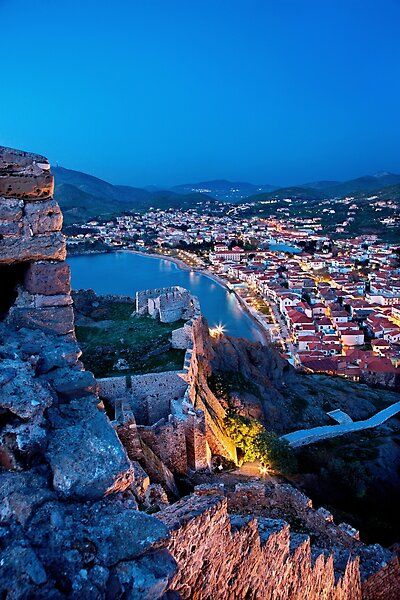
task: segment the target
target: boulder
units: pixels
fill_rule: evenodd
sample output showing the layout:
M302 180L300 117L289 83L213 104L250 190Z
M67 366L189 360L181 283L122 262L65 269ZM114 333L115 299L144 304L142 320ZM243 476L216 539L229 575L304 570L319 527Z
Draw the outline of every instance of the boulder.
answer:
M4 359L0 365L0 379L3 383L0 387L0 409L6 410L22 419L30 419L41 413L53 403L53 396L47 385L33 377L34 373L32 367L18 360Z
M119 563L115 571L118 584L113 592L117 592L117 597L126 597L132 600L152 600L156 598L178 598L179 596L164 595L177 569L177 564L167 550L159 550L142 557L135 561Z
M97 556L101 563L109 567L122 561L131 560L142 555L147 551L155 546L159 545L169 537L168 530L164 523L143 512L130 509L119 502L111 502L104 501L95 504L88 513L89 525L87 529L87 535L97 548Z
M118 478L130 470L131 465L122 446L105 414L98 410L92 412L88 417L73 425L52 431L49 435L49 444L46 454L53 476L53 486L61 496L77 498L85 500L101 498L113 485ZM127 487L133 480L128 480Z

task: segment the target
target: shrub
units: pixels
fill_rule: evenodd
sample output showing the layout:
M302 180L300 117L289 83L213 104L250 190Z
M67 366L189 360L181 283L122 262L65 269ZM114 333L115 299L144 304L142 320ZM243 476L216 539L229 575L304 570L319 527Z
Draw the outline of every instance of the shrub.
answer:
M264 468L271 472L292 473L296 470L296 460L293 452L286 440L281 440L275 433L266 431L260 422L255 419L239 415L230 410L225 419L225 424L227 433L232 440L241 451L243 455L243 462L254 461L258 460Z

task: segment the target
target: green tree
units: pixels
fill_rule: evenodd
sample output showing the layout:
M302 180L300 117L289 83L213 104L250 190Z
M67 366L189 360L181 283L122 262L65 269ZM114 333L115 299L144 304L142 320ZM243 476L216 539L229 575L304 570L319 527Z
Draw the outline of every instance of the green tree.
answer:
M251 418L239 415L233 412L229 412L225 419L225 423L228 435L233 440L235 444L243 453L243 462L254 461L258 459L256 444L255 442L256 438L264 429L260 422Z
M269 471L285 473L293 473L296 469L296 460L293 452L289 445L285 440L281 440L275 433L266 431L260 422L255 419L239 415L233 411L230 411L225 418L225 424L227 433L237 447L242 453L243 462L260 461L261 465Z

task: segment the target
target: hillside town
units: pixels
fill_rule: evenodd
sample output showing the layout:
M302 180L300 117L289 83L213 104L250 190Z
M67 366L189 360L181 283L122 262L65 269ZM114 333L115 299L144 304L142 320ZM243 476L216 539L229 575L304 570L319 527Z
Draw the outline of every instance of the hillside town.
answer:
M236 294L244 307L266 332L268 338L294 366L310 372L321 372L344 377L352 380L395 387L398 378L400 361L400 264L398 251L373 235L346 238L325 233L320 218L245 217L245 204L210 213L196 210L151 210L143 214L123 215L106 222L93 221L73 229L69 236L70 251L90 251L91 247L114 250L125 249L155 253L183 262L189 268L206 272L216 278Z

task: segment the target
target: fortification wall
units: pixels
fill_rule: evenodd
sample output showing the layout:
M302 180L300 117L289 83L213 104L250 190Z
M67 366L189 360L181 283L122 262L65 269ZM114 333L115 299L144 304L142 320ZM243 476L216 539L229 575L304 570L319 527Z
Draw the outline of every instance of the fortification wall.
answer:
M206 434L207 442L213 454L220 455L237 463L236 446L226 434L224 427L225 409L209 388L207 378L210 373L209 362L212 351L208 345L209 335L206 323L201 316L193 321L192 327L193 347L187 369L187 379L189 386L188 391L191 403L205 414Z
M188 464L186 446L186 437L185 424L183 419L179 419L170 415L167 421L163 419L159 422L151 426L142 426L138 425L138 432L141 438L159 457L162 461L172 472L183 475L186 475L188 471Z
M171 536L166 545L178 564L179 569L172 581L171 588L179 593L182 598L212 598L218 600L250 598L258 599L273 598L281 600L318 600L325 598L332 600L384 599L393 600L399 597L400 587L399 560L378 546L366 546L359 543L357 548L348 548L334 538L328 546L321 545L312 528L310 534L293 531L288 522L282 519L231 513L222 488L218 486L200 486L194 494L172 505L157 515L168 528ZM286 491L280 490L283 498Z
M183 599L197 598L212 598L216 600L227 600L247 598L262 599L266 598L319 600L324 597L333 600L361 600L361 584L357 558L346 555L335 563L333 555L320 549L311 549L310 539L307 535L291 533L289 525L281 520L262 518L256 520L249 517L229 516L226 498L217 495L209 496L194 495L173 505L156 516L168 527L171 537L167 543L167 548L178 563L179 569L172 581L171 588L177 591Z

